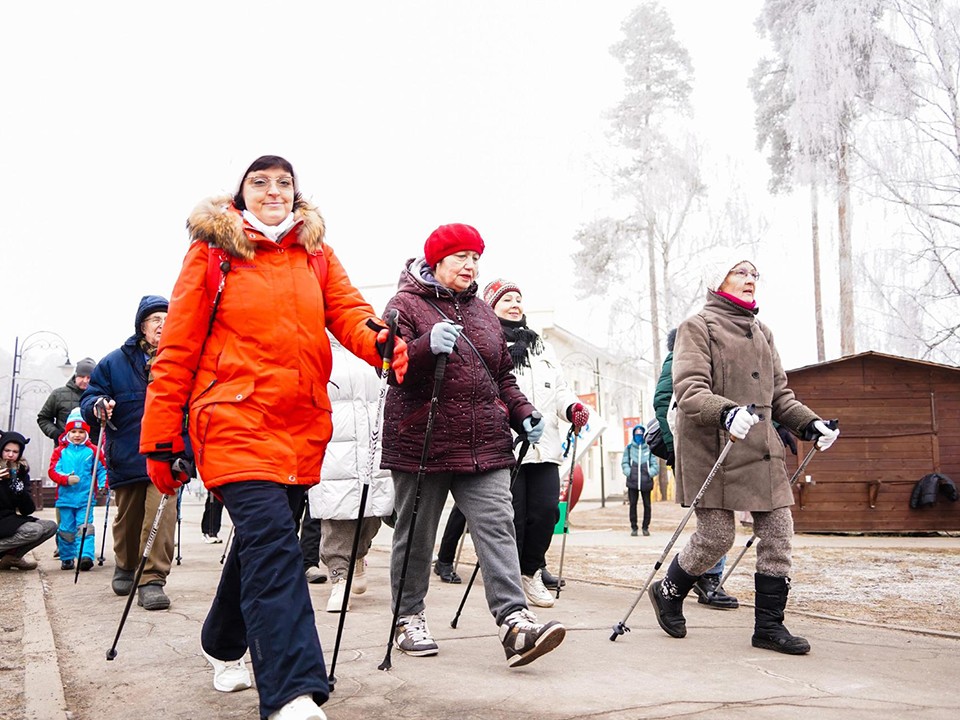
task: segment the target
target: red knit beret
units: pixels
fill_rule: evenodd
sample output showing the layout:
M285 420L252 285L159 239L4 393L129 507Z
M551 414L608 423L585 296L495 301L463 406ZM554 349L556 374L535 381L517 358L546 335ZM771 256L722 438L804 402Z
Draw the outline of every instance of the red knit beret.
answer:
M515 283L501 278L499 278L490 282L485 288L483 292L483 300L493 308L504 295L510 292L515 292L522 295L521 291Z
M74 419L76 420L71 420L66 423L64 432L66 432L77 429L82 430L89 435L90 431L89 427L87 423L80 419Z
M463 251L472 251L482 254L485 247L484 242L477 230L471 226L464 224L447 224L439 227L431 233L424 244L424 253L426 261L429 266L434 267L446 256Z

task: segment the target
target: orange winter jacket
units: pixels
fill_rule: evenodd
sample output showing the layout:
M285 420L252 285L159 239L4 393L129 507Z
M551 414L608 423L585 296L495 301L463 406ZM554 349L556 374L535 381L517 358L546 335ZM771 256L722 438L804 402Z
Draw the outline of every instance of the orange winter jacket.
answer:
M297 224L276 244L245 222L227 196L201 202L186 223L192 240L176 283L146 398L140 443L141 453L183 450L180 430L188 407L189 434L198 470L207 488L243 480L267 480L286 484L311 485L318 482L325 449L332 432L331 408L326 389L331 369L331 351L325 327L349 350L375 367L380 364L375 332L367 323L371 320L381 324L350 280L330 247L323 242L324 222L317 210L301 200L294 208ZM231 265L211 329L210 322L216 288L211 289L208 274L211 245L228 253ZM309 262L309 253L323 253L327 271L319 276Z

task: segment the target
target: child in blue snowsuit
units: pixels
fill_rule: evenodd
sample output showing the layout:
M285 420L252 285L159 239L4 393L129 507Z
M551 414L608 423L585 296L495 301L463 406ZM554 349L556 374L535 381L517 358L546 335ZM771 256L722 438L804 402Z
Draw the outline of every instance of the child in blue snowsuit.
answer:
M95 551L95 533L92 501L88 516L84 518L93 475L94 456L97 448L89 441L89 428L76 409L70 414L64 431L50 461L49 477L60 486L55 505L60 512L60 522L57 540L62 570L74 569L74 559L79 557L80 569L86 571L93 567ZM103 491L107 481L104 459L102 455L97 461L97 488ZM82 548L78 548L84 522L87 529Z

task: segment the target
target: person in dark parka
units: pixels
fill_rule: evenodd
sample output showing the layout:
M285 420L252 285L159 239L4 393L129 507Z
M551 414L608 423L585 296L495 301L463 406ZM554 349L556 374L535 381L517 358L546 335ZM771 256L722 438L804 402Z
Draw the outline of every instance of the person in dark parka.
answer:
M536 409L521 392L512 373L513 365L495 311L477 295L478 262L485 243L475 228L456 223L437 228L424 244L424 257L409 260L401 274L398 291L386 308L398 310L400 333L408 342L409 370L405 384L391 387L386 399L381 466L393 472L397 515L391 562L393 597L396 602L415 498L420 497L394 641L402 652L416 656L436 655L439 649L427 626L424 613L436 530L449 491L466 517L484 575L487 604L496 621L509 666L523 666L560 645L566 629L555 620L541 625L529 610L521 583L509 479L513 459L511 427L535 444L543 433L543 423L534 424ZM444 353L449 357L439 394L423 481L418 484L418 471L425 442L437 358Z
M31 483L28 464L22 457L25 445L30 441L19 433L11 431L0 434L0 570L14 569L21 570L31 570L37 568L37 562L25 554L55 535L58 527L56 522L34 518L31 514L36 508L30 492Z

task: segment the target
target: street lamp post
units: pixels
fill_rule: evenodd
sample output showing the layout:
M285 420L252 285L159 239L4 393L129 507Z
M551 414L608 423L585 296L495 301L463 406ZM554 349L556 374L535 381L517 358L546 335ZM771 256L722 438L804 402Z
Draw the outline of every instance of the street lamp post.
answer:
M64 351L65 357L65 362L60 369L72 369L72 364L70 360L68 346L64 338L55 332L44 330L31 333L25 337L21 345L19 336L15 338L8 419L7 428L14 431L18 404L17 379L21 369L23 355L28 351L35 348L58 348Z

